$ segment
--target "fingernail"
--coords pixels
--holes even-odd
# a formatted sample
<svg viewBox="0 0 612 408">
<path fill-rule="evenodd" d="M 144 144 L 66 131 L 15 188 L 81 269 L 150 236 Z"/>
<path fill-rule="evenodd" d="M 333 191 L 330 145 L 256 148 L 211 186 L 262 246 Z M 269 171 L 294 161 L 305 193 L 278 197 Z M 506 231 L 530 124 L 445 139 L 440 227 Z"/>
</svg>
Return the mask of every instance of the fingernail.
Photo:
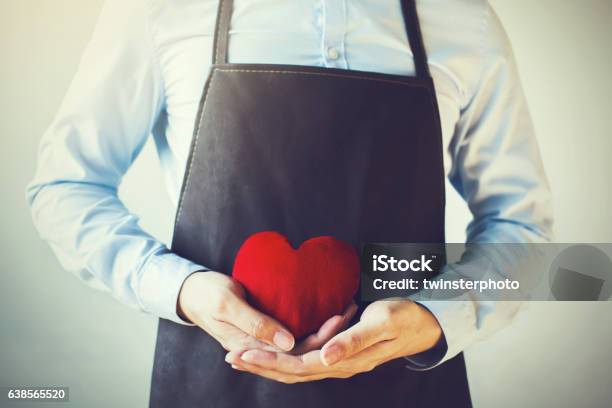
<svg viewBox="0 0 612 408">
<path fill-rule="evenodd" d="M 331 345 L 323 351 L 323 355 L 324 363 L 329 366 L 339 361 L 342 357 L 342 348 L 336 345 Z"/>
<path fill-rule="evenodd" d="M 248 362 L 253 362 L 255 359 L 256 361 L 256 356 L 257 352 L 255 351 L 247 351 L 241 355 L 240 358 L 242 360 Z"/>
<path fill-rule="evenodd" d="M 274 334 L 273 340 L 274 344 L 283 350 L 284 350 L 288 351 L 292 349 L 294 345 L 294 340 L 292 336 L 284 332 L 280 331 L 279 331 Z"/>
</svg>

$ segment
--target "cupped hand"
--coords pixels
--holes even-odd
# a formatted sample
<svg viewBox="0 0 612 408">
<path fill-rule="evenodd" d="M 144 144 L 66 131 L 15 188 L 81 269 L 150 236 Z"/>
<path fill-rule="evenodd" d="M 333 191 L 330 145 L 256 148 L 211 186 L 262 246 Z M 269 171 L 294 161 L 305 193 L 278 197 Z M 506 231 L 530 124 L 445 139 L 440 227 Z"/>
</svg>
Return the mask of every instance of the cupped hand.
<svg viewBox="0 0 612 408">
<path fill-rule="evenodd" d="M 224 349 L 228 351 L 255 349 L 286 351 L 293 349 L 295 342 L 293 335 L 282 325 L 271 317 L 258 311 L 249 305 L 245 299 L 245 292 L 242 286 L 230 277 L 221 273 L 210 271 L 193 273 L 185 281 L 180 292 L 178 304 L 180 314 L 204 330 L 219 342 Z"/>
<path fill-rule="evenodd" d="M 340 315 L 333 316 L 325 322 L 317 332 L 308 336 L 296 345 L 294 337 L 283 325 L 273 318 L 255 309 L 246 302 L 244 288 L 236 281 L 224 274 L 211 271 L 193 273 L 185 281 L 179 294 L 178 307 L 181 315 L 204 330 L 219 342 L 226 351 L 240 352 L 251 349 L 265 350 L 275 352 L 284 351 L 293 354 L 303 354 L 321 347 L 331 338 L 347 326 L 357 309 L 356 305 L 352 304 Z"/>
<path fill-rule="evenodd" d="M 297 355 L 258 349 L 253 349 L 242 352 L 229 352 L 226 356 L 226 360 L 233 368 L 285 383 L 293 383 L 320 380 L 326 378 L 347 378 L 360 373 L 370 371 L 379 365 L 391 360 L 423 352 L 433 347 L 440 339 L 442 332 L 437 320 L 427 309 L 409 300 L 386 300 L 372 303 L 365 310 L 358 323 L 328 340 L 320 350 L 313 350 Z"/>
</svg>

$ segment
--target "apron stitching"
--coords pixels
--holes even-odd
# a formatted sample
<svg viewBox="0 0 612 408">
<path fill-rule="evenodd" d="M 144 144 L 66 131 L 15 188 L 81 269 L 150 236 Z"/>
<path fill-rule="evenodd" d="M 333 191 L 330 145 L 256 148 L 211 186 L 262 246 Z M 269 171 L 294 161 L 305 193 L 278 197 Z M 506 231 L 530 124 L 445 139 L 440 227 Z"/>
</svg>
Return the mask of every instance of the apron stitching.
<svg viewBox="0 0 612 408">
<path fill-rule="evenodd" d="M 263 73 L 291 74 L 300 75 L 307 75 L 324 76 L 345 78 L 367 80 L 377 82 L 383 82 L 408 86 L 428 87 L 428 84 L 421 84 L 409 83 L 398 81 L 383 79 L 361 76 L 347 75 L 328 73 L 321 73 L 302 71 L 294 71 L 272 70 L 260 70 L 238 69 L 229 69 L 217 68 L 218 71 L 225 72 Z"/>
<path fill-rule="evenodd" d="M 196 133 L 196 137 L 190 157 L 190 161 L 186 176 L 185 185 L 184 191 L 186 192 L 188 190 L 190 178 L 194 160 L 193 159 L 197 151 L 197 149 L 201 127 L 205 113 L 206 104 L 208 100 L 207 95 L 209 91 L 213 84 L 214 76 L 214 71 L 213 71 L 210 78 L 210 82 L 206 88 L 206 91 L 203 97 L 204 102 L 201 113 L 198 119 L 197 129 Z M 184 192 L 181 197 L 180 203 L 177 215 L 175 224 L 178 225 L 181 218 L 182 210 L 184 202 L 183 198 L 184 196 Z"/>
</svg>

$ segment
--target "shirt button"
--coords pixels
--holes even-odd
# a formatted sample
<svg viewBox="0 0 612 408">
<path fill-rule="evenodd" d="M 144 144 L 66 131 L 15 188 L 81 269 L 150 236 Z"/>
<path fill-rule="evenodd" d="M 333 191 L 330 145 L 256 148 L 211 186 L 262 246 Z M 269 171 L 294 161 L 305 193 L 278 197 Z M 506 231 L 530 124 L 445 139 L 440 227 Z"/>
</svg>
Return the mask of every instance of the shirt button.
<svg viewBox="0 0 612 408">
<path fill-rule="evenodd" d="M 327 56 L 330 60 L 334 60 L 338 59 L 339 55 L 339 54 L 338 50 L 334 47 L 329 47 L 327 50 Z"/>
</svg>

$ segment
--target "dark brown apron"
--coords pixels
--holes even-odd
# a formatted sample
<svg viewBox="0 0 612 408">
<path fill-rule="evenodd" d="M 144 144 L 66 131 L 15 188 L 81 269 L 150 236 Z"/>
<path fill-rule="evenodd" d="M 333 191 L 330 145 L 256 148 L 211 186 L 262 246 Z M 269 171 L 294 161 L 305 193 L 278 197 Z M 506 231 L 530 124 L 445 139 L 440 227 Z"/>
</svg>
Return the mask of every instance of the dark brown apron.
<svg viewBox="0 0 612 408">
<path fill-rule="evenodd" d="M 415 77 L 293 65 L 237 64 L 227 63 L 228 32 L 232 10 L 232 0 L 221 0 L 217 19 L 213 63 L 202 97 L 176 218 L 172 250 L 177 254 L 216 271 L 231 274 L 234 257 L 243 241 L 254 232 L 273 230 L 285 234 L 296 247 L 309 238 L 328 234 L 358 246 L 364 242 L 444 243 L 444 211 L 445 203 L 442 137 L 434 85 L 429 73 L 414 0 L 402 0 L 402 9 L 416 68 Z M 432 370 L 419 372 L 406 368 L 406 360 L 400 358 L 348 379 L 333 379 L 289 385 L 234 370 L 224 361 L 225 352 L 219 344 L 200 328 L 181 325 L 162 319 L 159 323 L 150 401 L 151 407 L 359 407 L 470 406 L 470 398 L 462 354 Z"/>
</svg>

